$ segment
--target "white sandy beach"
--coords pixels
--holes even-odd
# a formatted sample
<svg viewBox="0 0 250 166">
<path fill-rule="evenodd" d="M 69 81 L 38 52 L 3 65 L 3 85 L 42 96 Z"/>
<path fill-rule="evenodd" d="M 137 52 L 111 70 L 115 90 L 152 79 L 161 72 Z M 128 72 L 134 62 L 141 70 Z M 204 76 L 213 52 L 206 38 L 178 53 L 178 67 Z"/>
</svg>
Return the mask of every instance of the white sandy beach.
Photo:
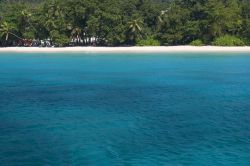
<svg viewBox="0 0 250 166">
<path fill-rule="evenodd" d="M 216 52 L 234 53 L 241 52 L 250 53 L 250 47 L 227 47 L 205 46 L 199 47 L 191 46 L 161 46 L 157 47 L 64 47 L 60 48 L 34 47 L 4 47 L 0 48 L 0 53 L 3 52 L 7 53 L 10 52 L 31 53 L 65 53 L 70 52 L 75 53 L 73 52 L 86 53 L 188 53 L 195 52 L 199 53 Z"/>
</svg>

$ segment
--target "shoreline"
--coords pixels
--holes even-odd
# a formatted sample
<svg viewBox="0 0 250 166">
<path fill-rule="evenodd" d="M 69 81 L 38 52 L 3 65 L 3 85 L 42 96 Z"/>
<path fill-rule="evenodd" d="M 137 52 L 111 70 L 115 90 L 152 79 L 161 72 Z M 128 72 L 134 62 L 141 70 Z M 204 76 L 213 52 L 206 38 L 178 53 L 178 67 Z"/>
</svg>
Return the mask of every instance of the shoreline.
<svg viewBox="0 0 250 166">
<path fill-rule="evenodd" d="M 199 47 L 193 46 L 152 46 L 154 47 L 147 46 L 143 47 L 139 47 L 133 46 L 135 47 L 62 47 L 58 48 L 48 47 L 4 47 L 0 48 L 0 53 L 223 53 L 250 53 L 250 47 L 230 47 L 208 46 L 203 46 Z"/>
</svg>

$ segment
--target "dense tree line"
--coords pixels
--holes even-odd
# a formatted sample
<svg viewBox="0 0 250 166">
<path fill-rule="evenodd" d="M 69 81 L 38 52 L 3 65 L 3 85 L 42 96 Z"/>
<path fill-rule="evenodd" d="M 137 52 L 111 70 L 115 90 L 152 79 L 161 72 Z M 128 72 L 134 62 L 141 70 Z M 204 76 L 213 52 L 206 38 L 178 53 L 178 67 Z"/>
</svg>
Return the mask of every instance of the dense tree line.
<svg viewBox="0 0 250 166">
<path fill-rule="evenodd" d="M 53 43 L 63 46 L 67 46 L 73 40 L 74 45 L 88 45 L 93 44 L 110 46 L 127 45 L 183 45 L 187 44 L 200 45 L 206 44 L 223 45 L 246 45 L 250 44 L 250 0 L 174 0 L 170 1 L 166 0 L 93 0 L 31 0 L 27 1 L 21 0 L 0 0 L 0 45 L 12 45 L 18 41 L 28 39 L 51 39 Z"/>
</svg>

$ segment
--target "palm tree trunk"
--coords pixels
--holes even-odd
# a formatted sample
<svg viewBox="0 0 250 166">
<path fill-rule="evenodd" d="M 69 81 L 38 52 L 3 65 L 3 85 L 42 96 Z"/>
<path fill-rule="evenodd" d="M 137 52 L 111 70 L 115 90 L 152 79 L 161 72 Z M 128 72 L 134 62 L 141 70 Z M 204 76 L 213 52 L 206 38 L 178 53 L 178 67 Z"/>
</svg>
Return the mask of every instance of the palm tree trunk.
<svg viewBox="0 0 250 166">
<path fill-rule="evenodd" d="M 9 31 L 6 35 L 5 41 L 6 40 L 7 42 L 9 35 Z"/>
</svg>

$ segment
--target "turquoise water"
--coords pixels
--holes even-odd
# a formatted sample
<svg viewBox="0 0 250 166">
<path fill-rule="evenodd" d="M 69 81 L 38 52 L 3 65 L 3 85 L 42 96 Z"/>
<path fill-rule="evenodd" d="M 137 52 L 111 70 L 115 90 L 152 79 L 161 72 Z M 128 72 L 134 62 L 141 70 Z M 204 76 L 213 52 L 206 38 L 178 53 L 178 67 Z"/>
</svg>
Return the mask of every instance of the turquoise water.
<svg viewBox="0 0 250 166">
<path fill-rule="evenodd" d="M 147 166 L 210 166 L 233 165 L 250 166 L 250 58 L 247 54 L 231 55 L 207 54 L 181 55 L 139 55 L 114 55 L 77 54 L 71 55 L 61 54 L 0 54 L 0 165 L 54 165 Z"/>
</svg>

